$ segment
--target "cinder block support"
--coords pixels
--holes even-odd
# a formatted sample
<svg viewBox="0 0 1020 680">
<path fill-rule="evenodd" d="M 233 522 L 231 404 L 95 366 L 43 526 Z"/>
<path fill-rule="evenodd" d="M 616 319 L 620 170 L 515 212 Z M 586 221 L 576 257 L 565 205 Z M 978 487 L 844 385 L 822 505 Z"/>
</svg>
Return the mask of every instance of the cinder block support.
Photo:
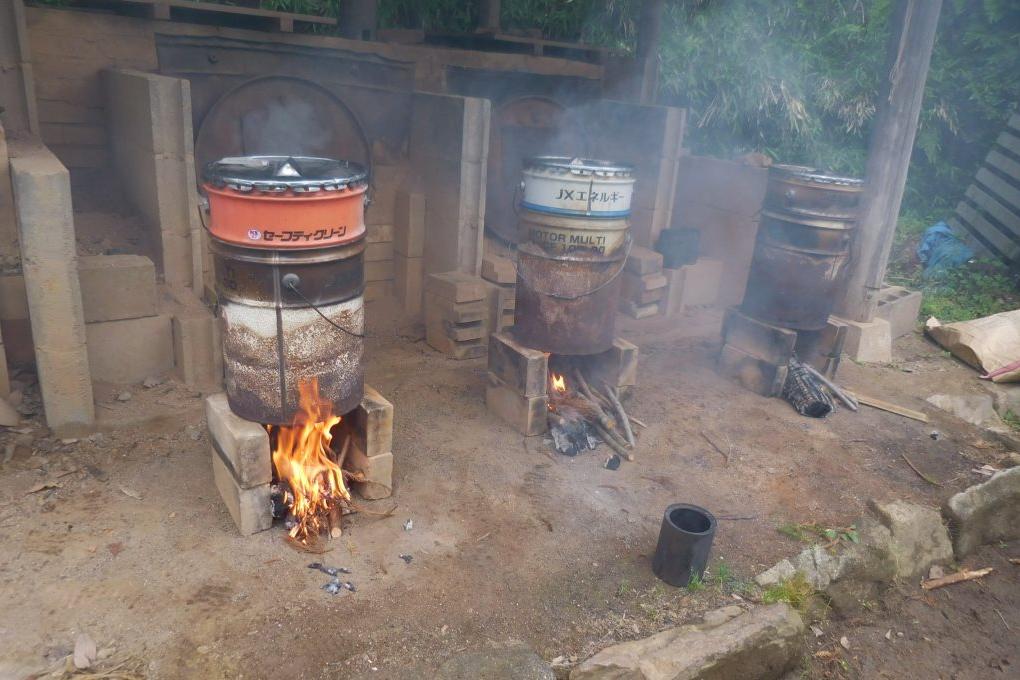
<svg viewBox="0 0 1020 680">
<path fill-rule="evenodd" d="M 425 195 L 425 228 L 429 236 L 423 247 L 426 274 L 455 270 L 478 274 L 481 264 L 488 148 L 491 103 L 485 99 L 438 95 L 416 92 L 413 96 L 413 108 L 409 147 L 412 189 Z"/>
<path fill-rule="evenodd" d="M 79 280 L 70 186 L 68 171 L 50 151 L 41 145 L 12 148 L 11 168 L 27 297 L 35 348 L 35 355 L 47 424 L 57 433 L 67 433 L 91 428 L 95 415 Z"/>
<path fill-rule="evenodd" d="M 846 325 L 847 333 L 843 351 L 855 361 L 865 363 L 889 363 L 892 359 L 891 345 L 892 339 L 891 324 L 886 320 L 876 316 L 871 322 L 857 322 L 834 316 L 830 318 L 837 323 Z"/>
</svg>

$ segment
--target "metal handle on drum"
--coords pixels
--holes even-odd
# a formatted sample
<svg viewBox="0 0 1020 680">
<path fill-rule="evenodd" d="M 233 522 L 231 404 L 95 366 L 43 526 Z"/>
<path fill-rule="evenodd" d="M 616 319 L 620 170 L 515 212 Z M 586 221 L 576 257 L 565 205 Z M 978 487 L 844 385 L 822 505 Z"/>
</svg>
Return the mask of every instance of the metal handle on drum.
<svg viewBox="0 0 1020 680">
<path fill-rule="evenodd" d="M 300 297 L 302 301 L 308 305 L 323 319 L 333 327 L 354 338 L 364 338 L 365 334 L 356 333 L 345 328 L 339 325 L 329 318 L 312 302 L 299 290 L 300 278 L 296 273 L 286 273 L 281 278 L 282 285 Z"/>
<path fill-rule="evenodd" d="M 625 248 L 625 252 L 618 269 L 608 279 L 592 289 L 576 295 L 566 295 L 547 291 L 543 291 L 535 287 L 522 273 L 520 269 L 516 258 L 510 258 L 518 278 L 527 285 L 534 292 L 540 295 L 556 299 L 565 300 L 575 300 L 590 296 L 600 291 L 609 285 L 623 272 L 633 244 L 633 237 L 628 233 Z"/>
</svg>

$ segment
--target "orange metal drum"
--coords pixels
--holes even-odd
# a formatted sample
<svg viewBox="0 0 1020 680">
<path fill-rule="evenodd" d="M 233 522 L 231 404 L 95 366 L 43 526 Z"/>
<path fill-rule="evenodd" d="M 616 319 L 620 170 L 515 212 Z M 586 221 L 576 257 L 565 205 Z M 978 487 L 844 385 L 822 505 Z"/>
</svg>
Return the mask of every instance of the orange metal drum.
<svg viewBox="0 0 1020 680">
<path fill-rule="evenodd" d="M 367 175 L 362 166 L 345 161 L 305 157 L 256 156 L 223 159 L 207 166 L 203 188 L 208 197 L 210 217 L 207 227 L 212 236 L 224 242 L 246 247 L 282 250 L 327 247 L 354 242 L 365 235 L 364 210 Z"/>
</svg>

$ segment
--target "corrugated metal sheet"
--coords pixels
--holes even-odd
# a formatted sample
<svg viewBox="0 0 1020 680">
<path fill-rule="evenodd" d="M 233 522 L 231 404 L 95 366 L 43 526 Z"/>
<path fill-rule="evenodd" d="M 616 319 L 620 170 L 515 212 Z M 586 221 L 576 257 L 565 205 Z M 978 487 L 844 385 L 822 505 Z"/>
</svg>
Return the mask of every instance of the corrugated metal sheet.
<svg viewBox="0 0 1020 680">
<path fill-rule="evenodd" d="M 984 165 L 976 174 L 974 182 L 967 190 L 949 223 L 957 231 L 968 235 L 968 241 L 979 251 L 987 253 L 1015 267 L 1020 266 L 1020 115 L 1013 115 L 986 158 Z"/>
</svg>

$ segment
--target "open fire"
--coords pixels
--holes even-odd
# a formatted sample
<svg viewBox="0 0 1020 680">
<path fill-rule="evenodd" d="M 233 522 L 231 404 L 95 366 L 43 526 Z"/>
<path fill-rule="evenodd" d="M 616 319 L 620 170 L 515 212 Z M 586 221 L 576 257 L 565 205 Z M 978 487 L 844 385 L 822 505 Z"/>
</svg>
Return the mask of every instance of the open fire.
<svg viewBox="0 0 1020 680">
<path fill-rule="evenodd" d="M 273 467 L 283 492 L 283 500 L 288 512 L 286 521 L 290 538 L 304 546 L 317 543 L 321 533 L 328 531 L 333 538 L 341 534 L 341 520 L 344 510 L 351 506 L 351 497 L 345 477 L 355 478 L 355 474 L 342 469 L 350 443 L 350 436 L 345 436 L 339 456 L 332 449 L 333 433 L 342 420 L 341 416 L 334 415 L 332 403 L 320 396 L 317 378 L 299 384 L 299 409 L 291 426 L 269 426 L 270 435 L 276 439 L 272 452 Z"/>
<path fill-rule="evenodd" d="M 561 373 L 550 369 L 548 394 L 549 402 L 548 421 L 555 448 L 561 453 L 572 456 L 586 449 L 594 449 L 600 441 L 604 442 L 620 457 L 632 460 L 635 441 L 630 425 L 631 420 L 623 408 L 618 391 L 603 381 L 597 388 L 586 375 L 581 362 L 571 360 Z M 573 379 L 568 385 L 566 377 L 568 371 Z"/>
</svg>

